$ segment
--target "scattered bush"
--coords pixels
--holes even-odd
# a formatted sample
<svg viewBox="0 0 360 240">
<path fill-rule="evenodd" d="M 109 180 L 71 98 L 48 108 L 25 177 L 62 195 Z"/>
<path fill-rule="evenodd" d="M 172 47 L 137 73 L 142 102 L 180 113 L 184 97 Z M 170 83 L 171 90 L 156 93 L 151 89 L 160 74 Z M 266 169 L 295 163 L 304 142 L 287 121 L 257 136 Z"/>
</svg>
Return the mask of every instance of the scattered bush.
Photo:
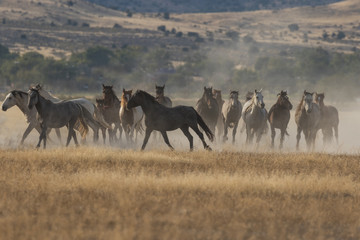
<svg viewBox="0 0 360 240">
<path fill-rule="evenodd" d="M 166 31 L 166 26 L 165 25 L 161 25 L 157 27 L 157 30 L 164 32 Z"/>
<path fill-rule="evenodd" d="M 288 28 L 291 32 L 298 31 L 299 29 L 299 28 L 298 24 L 290 24 L 289 23 Z"/>
</svg>

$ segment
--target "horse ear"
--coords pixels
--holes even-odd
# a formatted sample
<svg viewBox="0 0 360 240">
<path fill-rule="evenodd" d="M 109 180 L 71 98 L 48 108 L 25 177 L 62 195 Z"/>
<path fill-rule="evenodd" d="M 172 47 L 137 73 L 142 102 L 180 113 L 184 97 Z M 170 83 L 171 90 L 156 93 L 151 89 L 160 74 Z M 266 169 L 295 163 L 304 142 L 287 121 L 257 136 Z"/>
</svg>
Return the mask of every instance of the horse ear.
<svg viewBox="0 0 360 240">
<path fill-rule="evenodd" d="M 123 88 L 123 93 L 125 93 L 125 88 Z"/>
<path fill-rule="evenodd" d="M 311 95 L 312 97 L 315 92 L 312 92 Z"/>
<path fill-rule="evenodd" d="M 102 84 L 102 87 L 105 88 L 105 86 L 106 85 Z"/>
<path fill-rule="evenodd" d="M 304 94 L 306 94 L 306 90 L 304 90 Z"/>
<path fill-rule="evenodd" d="M 204 86 L 204 90 L 206 90 L 206 86 Z"/>
<path fill-rule="evenodd" d="M 164 89 L 165 87 L 165 83 L 162 88 Z"/>
<path fill-rule="evenodd" d="M 254 92 L 257 93 L 258 91 L 257 92 L 256 88 Z"/>
</svg>

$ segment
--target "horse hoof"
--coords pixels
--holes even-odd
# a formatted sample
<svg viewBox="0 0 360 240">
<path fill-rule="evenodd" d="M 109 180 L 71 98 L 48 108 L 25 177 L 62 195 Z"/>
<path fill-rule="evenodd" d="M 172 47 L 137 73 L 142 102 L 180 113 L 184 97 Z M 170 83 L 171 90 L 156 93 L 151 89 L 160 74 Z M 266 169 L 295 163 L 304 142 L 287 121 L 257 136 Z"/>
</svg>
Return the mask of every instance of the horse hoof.
<svg viewBox="0 0 360 240">
<path fill-rule="evenodd" d="M 212 150 L 210 146 L 206 146 L 205 149 L 209 151 L 213 151 Z"/>
</svg>

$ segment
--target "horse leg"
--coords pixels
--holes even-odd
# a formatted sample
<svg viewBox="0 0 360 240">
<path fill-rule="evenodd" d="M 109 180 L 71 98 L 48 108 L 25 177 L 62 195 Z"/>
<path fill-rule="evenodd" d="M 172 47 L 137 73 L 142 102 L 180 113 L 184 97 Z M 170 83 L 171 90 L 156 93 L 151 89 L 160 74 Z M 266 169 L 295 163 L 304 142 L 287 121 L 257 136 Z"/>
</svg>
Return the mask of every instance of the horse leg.
<svg viewBox="0 0 360 240">
<path fill-rule="evenodd" d="M 80 146 L 79 145 L 77 140 L 76 131 L 75 133 L 74 129 L 72 129 L 72 136 L 74 140 L 76 147 Z"/>
<path fill-rule="evenodd" d="M 228 133 L 228 122 L 224 120 L 224 125 L 223 123 L 224 129 L 223 142 L 226 142 L 228 139 L 227 135 Z"/>
<path fill-rule="evenodd" d="M 200 131 L 197 125 L 197 123 L 193 125 L 190 125 L 190 126 L 195 132 L 199 137 L 201 140 L 203 144 L 204 148 L 204 149 L 212 151 L 210 150 L 212 150 L 208 144 L 207 146 L 207 142 L 206 144 L 203 133 Z"/>
<path fill-rule="evenodd" d="M 245 129 L 246 127 L 246 144 L 250 144 L 250 139 L 251 131 L 250 127 L 246 124 Z"/>
<path fill-rule="evenodd" d="M 297 152 L 299 149 L 299 142 L 301 138 L 301 133 L 302 129 L 299 127 L 297 127 L 297 133 L 296 140 L 297 138 L 296 148 Z"/>
<path fill-rule="evenodd" d="M 234 126 L 232 135 L 233 137 L 232 144 L 236 143 L 235 142 L 235 140 L 236 132 L 237 132 L 238 122 L 236 122 Z"/>
<path fill-rule="evenodd" d="M 190 151 L 193 151 L 193 138 L 189 131 L 189 126 L 185 125 L 186 126 L 183 126 L 180 128 L 184 134 L 188 139 L 190 144 Z"/>
<path fill-rule="evenodd" d="M 59 128 L 55 128 L 55 132 L 60 143 L 61 143 L 61 136 L 60 129 Z"/>
<path fill-rule="evenodd" d="M 75 121 L 70 121 L 68 125 L 68 135 L 66 145 L 66 147 L 69 145 L 70 141 L 73 136 L 74 128 L 73 130 L 75 123 Z"/>
<path fill-rule="evenodd" d="M 106 141 L 106 128 L 102 127 L 101 128 L 103 140 L 103 144 L 105 145 Z"/>
<path fill-rule="evenodd" d="M 332 128 L 334 128 L 334 130 L 337 146 L 339 144 L 338 139 L 338 125 L 336 125 Z"/>
<path fill-rule="evenodd" d="M 281 133 L 280 142 L 279 149 L 282 149 L 283 148 L 283 144 L 286 131 L 287 130 L 283 128 L 281 129 Z"/>
<path fill-rule="evenodd" d="M 148 141 L 149 137 L 150 137 L 151 133 L 153 130 L 149 128 L 146 128 L 145 133 L 145 137 L 143 141 L 143 143 L 141 149 L 142 150 L 144 150 Z"/>
<path fill-rule="evenodd" d="M 270 123 L 271 131 L 271 148 L 274 148 L 274 139 L 276 135 L 275 129 L 273 125 L 271 124 Z M 281 134 L 283 134 L 282 130 L 281 129 Z"/>
<path fill-rule="evenodd" d="M 169 147 L 171 150 L 175 150 L 174 149 L 171 145 L 168 138 L 166 131 L 161 131 L 161 133 L 163 137 L 165 142 Z"/>
<path fill-rule="evenodd" d="M 41 132 L 39 138 L 38 144 L 37 144 L 36 148 L 39 148 L 41 144 L 41 141 L 45 138 L 46 134 L 46 126 L 41 126 Z M 44 149 L 46 146 L 46 144 L 44 144 Z"/>
<path fill-rule="evenodd" d="M 21 140 L 20 145 L 23 145 L 24 141 L 28 135 L 33 129 L 35 127 L 34 124 L 30 123 L 29 124 L 23 135 Z"/>
</svg>

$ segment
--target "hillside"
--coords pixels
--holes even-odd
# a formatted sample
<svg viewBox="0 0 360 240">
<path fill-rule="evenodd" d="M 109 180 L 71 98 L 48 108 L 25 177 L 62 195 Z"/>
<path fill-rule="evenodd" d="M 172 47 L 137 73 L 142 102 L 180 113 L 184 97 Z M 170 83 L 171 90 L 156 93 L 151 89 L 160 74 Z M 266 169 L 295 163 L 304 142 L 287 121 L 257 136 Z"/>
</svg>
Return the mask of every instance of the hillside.
<svg viewBox="0 0 360 240">
<path fill-rule="evenodd" d="M 266 9 L 280 9 L 301 6 L 312 6 L 323 5 L 339 1 L 340 0 L 287 0 L 283 1 L 269 0 L 229 0 L 225 1 L 219 0 L 199 0 L 195 1 L 185 0 L 167 0 L 163 1 L 157 0 L 138 0 L 134 1 L 116 0 L 87 0 L 90 2 L 114 9 L 122 10 L 123 11 L 128 10 L 136 12 L 160 12 L 183 13 L 194 13 L 219 12 L 250 11 Z"/>
</svg>

